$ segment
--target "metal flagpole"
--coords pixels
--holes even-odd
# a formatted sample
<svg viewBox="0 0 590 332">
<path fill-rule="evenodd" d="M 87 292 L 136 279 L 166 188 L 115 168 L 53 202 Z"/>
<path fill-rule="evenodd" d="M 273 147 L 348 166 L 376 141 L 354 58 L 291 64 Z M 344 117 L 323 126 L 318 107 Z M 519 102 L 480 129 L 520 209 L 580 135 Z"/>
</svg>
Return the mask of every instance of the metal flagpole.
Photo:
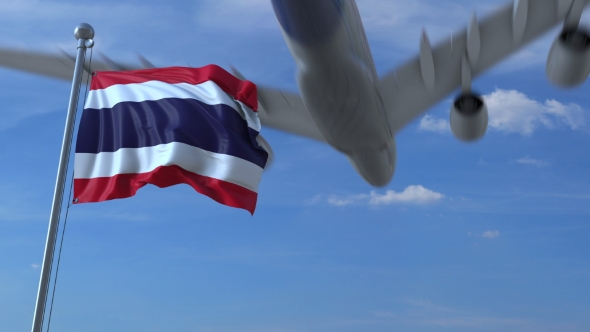
<svg viewBox="0 0 590 332">
<path fill-rule="evenodd" d="M 66 180 L 66 174 L 72 137 L 74 129 L 74 123 L 78 98 L 83 70 L 83 63 L 85 56 L 86 49 L 93 47 L 94 29 L 89 24 L 81 23 L 74 29 L 74 36 L 78 40 L 77 53 L 71 91 L 60 157 L 57 176 L 52 205 L 41 273 L 32 328 L 32 332 L 41 332 L 51 272 L 54 249 L 63 197 L 64 187 Z"/>
</svg>

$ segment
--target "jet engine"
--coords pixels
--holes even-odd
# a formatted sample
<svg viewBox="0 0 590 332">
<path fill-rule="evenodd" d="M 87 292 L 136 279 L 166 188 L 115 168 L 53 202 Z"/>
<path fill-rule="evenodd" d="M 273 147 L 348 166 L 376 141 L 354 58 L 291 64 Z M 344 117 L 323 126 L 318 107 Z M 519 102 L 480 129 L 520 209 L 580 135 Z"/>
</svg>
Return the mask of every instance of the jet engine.
<svg viewBox="0 0 590 332">
<path fill-rule="evenodd" d="M 488 122 L 488 113 L 487 108 L 483 100 L 480 96 L 470 93 L 464 93 L 455 100 L 451 108 L 450 121 L 451 130 L 456 138 L 462 141 L 471 142 L 479 139 L 486 133 Z"/>
<path fill-rule="evenodd" d="M 577 29 L 567 29 L 563 30 L 553 43 L 548 56 L 546 67 L 546 71 L 548 78 L 552 84 L 562 87 L 572 87 L 582 84 L 586 79 L 590 73 L 590 35 L 583 29 L 575 28 Z"/>
</svg>

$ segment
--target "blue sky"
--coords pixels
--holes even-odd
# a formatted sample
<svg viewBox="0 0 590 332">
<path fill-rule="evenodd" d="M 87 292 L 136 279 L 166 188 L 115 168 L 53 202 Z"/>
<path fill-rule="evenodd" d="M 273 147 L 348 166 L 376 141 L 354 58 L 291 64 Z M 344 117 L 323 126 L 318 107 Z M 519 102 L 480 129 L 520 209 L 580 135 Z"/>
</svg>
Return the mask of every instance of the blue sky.
<svg viewBox="0 0 590 332">
<path fill-rule="evenodd" d="M 398 152 L 396 174 L 388 187 L 373 189 L 358 176 L 344 156 L 323 144 L 263 127 L 262 133 L 275 150 L 275 162 L 262 178 L 256 215 L 220 205 L 182 185 L 164 189 L 145 187 L 133 198 L 96 204 L 76 205 L 70 210 L 51 325 L 54 331 L 467 331 L 586 331 L 590 329 L 590 243 L 590 105 L 589 82 L 571 91 L 552 87 L 545 78 L 545 61 L 555 30 L 474 81 L 474 89 L 484 94 L 490 109 L 490 126 L 486 137 L 474 144 L 459 143 L 447 129 L 451 95 L 396 135 Z M 73 27 L 82 20 L 92 24 L 96 31 L 95 58 L 99 51 L 118 61 L 135 62 L 138 52 L 158 66 L 178 65 L 233 64 L 255 83 L 295 91 L 295 64 L 284 42 L 268 0 L 154 1 L 110 1 L 92 2 L 20 0 L 0 6 L 0 46 L 52 52 L 59 47 L 74 52 Z M 0 166 L 0 331 L 30 330 L 64 123 L 70 83 L 0 68 L 0 153 L 3 157 Z M 358 4 L 379 73 L 384 74 L 416 54 L 423 26 L 434 44 L 466 25 L 474 9 L 482 17 L 505 3 L 501 1 L 417 0 L 413 1 L 359 0 Z M 582 20 L 590 25 L 587 13 Z"/>
</svg>

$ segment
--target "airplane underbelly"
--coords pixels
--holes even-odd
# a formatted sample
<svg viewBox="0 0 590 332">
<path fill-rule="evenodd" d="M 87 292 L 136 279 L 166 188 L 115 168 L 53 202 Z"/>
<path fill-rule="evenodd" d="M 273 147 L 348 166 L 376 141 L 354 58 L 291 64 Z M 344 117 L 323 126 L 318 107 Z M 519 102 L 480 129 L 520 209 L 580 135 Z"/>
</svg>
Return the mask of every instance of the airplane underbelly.
<svg viewBox="0 0 590 332">
<path fill-rule="evenodd" d="M 375 90 L 360 66 L 352 63 L 340 63 L 336 65 L 327 62 L 325 65 L 311 70 L 300 70 L 297 75 L 297 82 L 304 102 L 313 119 L 329 144 L 341 151 L 345 152 L 359 147 L 379 145 L 392 138 L 377 105 L 377 98 Z"/>
<path fill-rule="evenodd" d="M 336 149 L 345 153 L 359 174 L 372 185 L 383 186 L 389 182 L 393 174 L 395 163 L 395 145 L 382 104 L 369 69 L 365 63 L 355 55 L 346 19 L 342 17 L 341 1 L 293 0 L 273 0 L 273 5 L 282 28 L 284 37 L 298 66 L 297 81 L 303 102 L 327 142 Z"/>
<path fill-rule="evenodd" d="M 382 186 L 388 183 L 392 177 L 395 165 L 395 144 L 394 139 L 389 129 L 387 120 L 380 111 L 376 92 L 362 67 L 355 64 L 348 64 L 340 63 L 337 67 L 326 63 L 322 70 L 299 71 L 297 79 L 303 101 L 319 129 L 328 143 L 339 151 L 345 153 L 357 171 L 366 181 L 375 186 Z"/>
</svg>

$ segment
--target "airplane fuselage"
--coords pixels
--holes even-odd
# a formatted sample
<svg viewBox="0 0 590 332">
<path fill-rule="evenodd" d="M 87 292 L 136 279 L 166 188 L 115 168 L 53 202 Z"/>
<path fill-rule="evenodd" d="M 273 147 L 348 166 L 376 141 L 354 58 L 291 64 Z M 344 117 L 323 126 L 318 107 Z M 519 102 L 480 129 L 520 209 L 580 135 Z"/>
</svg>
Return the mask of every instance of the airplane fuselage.
<svg viewBox="0 0 590 332">
<path fill-rule="evenodd" d="M 325 139 L 331 146 L 345 154 L 357 171 L 366 181 L 375 186 L 384 186 L 392 179 L 395 166 L 395 142 L 387 120 L 387 116 L 377 88 L 378 79 L 372 57 L 355 1 L 325 0 L 272 0 L 274 9 L 281 26 L 285 40 L 298 66 L 297 81 L 303 102 Z"/>
</svg>

